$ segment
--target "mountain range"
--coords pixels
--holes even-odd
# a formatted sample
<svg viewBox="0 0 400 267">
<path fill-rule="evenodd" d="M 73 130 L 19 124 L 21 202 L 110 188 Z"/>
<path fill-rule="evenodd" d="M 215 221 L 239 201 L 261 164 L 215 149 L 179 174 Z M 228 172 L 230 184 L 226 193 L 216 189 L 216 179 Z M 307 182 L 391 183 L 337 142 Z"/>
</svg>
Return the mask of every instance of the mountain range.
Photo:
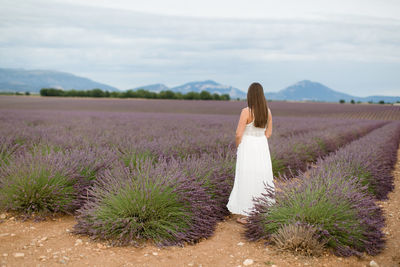
<svg viewBox="0 0 400 267">
<path fill-rule="evenodd" d="M 18 69 L 0 68 L 0 91 L 21 92 L 29 91 L 30 92 L 39 92 L 41 88 L 57 88 L 67 90 L 73 89 L 80 90 L 87 90 L 97 88 L 110 91 L 122 91 L 117 88 L 82 77 L 77 76 L 69 73 L 47 70 L 30 70 Z M 377 95 L 365 97 L 358 97 L 336 91 L 320 83 L 307 80 L 303 80 L 292 85 L 277 92 L 264 92 L 268 100 L 307 101 L 337 102 L 342 99 L 348 102 L 352 100 L 357 101 L 366 102 L 370 101 L 374 102 L 378 102 L 382 100 L 386 103 L 392 103 L 400 101 L 400 96 L 383 96 Z M 149 91 L 158 92 L 168 90 L 176 92 L 186 93 L 191 91 L 200 92 L 205 90 L 211 93 L 224 94 L 229 94 L 232 99 L 245 99 L 247 93 L 237 88 L 227 85 L 223 85 L 211 80 L 199 81 L 190 82 L 171 88 L 163 84 L 153 84 L 137 87 L 130 90 L 144 89 Z"/>
<path fill-rule="evenodd" d="M 231 98 L 238 98 L 242 99 L 246 98 L 246 93 L 238 89 L 231 86 L 223 85 L 211 80 L 207 80 L 203 81 L 198 81 L 186 83 L 182 85 L 170 88 L 163 84 L 155 84 L 144 86 L 138 87 L 131 90 L 143 89 L 155 92 L 159 92 L 163 90 L 170 90 L 174 92 L 179 92 L 184 94 L 193 91 L 199 93 L 204 90 L 209 92 L 212 94 L 216 93 L 221 95 L 224 94 L 229 94 Z"/>
<path fill-rule="evenodd" d="M 270 92 L 265 94 L 267 99 L 277 100 L 300 101 L 314 101 L 333 102 L 337 102 L 342 99 L 348 102 L 352 100 L 356 101 L 366 102 L 370 101 L 374 102 L 378 102 L 382 100 L 386 103 L 392 103 L 400 101 L 400 96 L 388 96 L 376 95 L 364 97 L 360 97 L 347 94 L 336 91 L 320 83 L 307 80 L 303 80 L 296 83 L 288 87 L 277 92 Z"/>
<path fill-rule="evenodd" d="M 351 100 L 365 102 L 371 101 L 374 102 L 378 102 L 382 100 L 385 102 L 392 102 L 400 101 L 400 97 L 392 96 L 379 96 L 379 95 L 364 97 L 358 97 L 336 91 L 320 83 L 307 80 L 303 80 L 292 85 L 277 92 L 265 92 L 266 98 L 269 100 L 303 101 L 308 101 L 337 102 L 342 99 L 349 103 Z M 227 86 L 219 84 L 211 80 L 191 82 L 175 87 L 169 88 L 163 84 L 154 84 L 135 88 L 131 90 L 143 89 L 156 92 L 159 92 L 163 90 L 170 90 L 176 92 L 186 93 L 190 91 L 200 92 L 203 90 L 209 91 L 210 93 L 229 94 L 231 98 L 236 99 L 236 98 L 245 99 L 247 94 L 239 89 L 231 86 Z"/>
<path fill-rule="evenodd" d="M 41 88 L 73 89 L 80 90 L 84 90 L 97 88 L 110 91 L 120 91 L 117 88 L 104 84 L 93 81 L 87 78 L 77 76 L 69 73 L 49 70 L 30 70 L 20 69 L 0 68 L 0 91 L 23 92 L 27 91 L 32 92 L 39 92 Z"/>
</svg>

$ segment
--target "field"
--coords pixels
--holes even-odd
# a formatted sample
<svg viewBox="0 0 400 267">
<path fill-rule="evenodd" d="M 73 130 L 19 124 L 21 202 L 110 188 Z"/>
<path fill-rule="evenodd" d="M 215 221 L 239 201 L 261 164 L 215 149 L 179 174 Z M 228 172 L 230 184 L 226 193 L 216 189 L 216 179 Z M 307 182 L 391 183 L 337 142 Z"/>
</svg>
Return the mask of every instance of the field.
<svg viewBox="0 0 400 267">
<path fill-rule="evenodd" d="M 277 192 L 265 188 L 265 195 L 257 199 L 248 224 L 244 226 L 237 223 L 226 207 L 234 179 L 236 149 L 234 145 L 234 135 L 240 111 L 247 103 L 242 101 L 194 101 L 172 100 L 59 98 L 19 96 L 0 96 L 0 249 L 2 265 L 19 266 L 30 263 L 43 266 L 62 264 L 76 266 L 243 266 L 246 259 L 253 259 L 251 266 L 364 266 L 374 260 L 384 266 L 398 266 L 400 259 L 396 253 L 400 245 L 399 221 L 400 181 L 399 147 L 400 135 L 400 106 L 364 104 L 269 102 L 273 117 L 273 132 L 269 142 Z M 274 206 L 265 202 L 266 197 L 274 197 L 277 201 Z"/>
</svg>

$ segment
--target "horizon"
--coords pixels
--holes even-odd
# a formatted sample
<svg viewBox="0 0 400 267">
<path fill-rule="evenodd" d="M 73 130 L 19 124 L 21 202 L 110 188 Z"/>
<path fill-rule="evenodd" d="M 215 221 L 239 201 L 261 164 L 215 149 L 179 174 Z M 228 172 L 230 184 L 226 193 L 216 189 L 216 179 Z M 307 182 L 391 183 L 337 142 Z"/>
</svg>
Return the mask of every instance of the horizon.
<svg viewBox="0 0 400 267">
<path fill-rule="evenodd" d="M 168 1 L 150 0 L 146 2 L 121 0 L 88 1 L 68 0 L 4 0 L 0 14 L 0 67 L 51 70 L 70 73 L 125 90 L 158 83 L 173 87 L 192 81 L 214 80 L 223 85 L 232 86 L 244 92 L 252 81 L 259 81 L 268 92 L 277 92 L 301 80 L 316 81 L 338 92 L 361 97 L 374 95 L 397 96 L 400 89 L 400 78 L 396 70 L 400 68 L 399 18 L 400 6 L 395 1 L 359 0 L 347 4 L 344 0 L 335 2 L 310 0 L 303 1 L 285 0 L 281 2 L 254 0 L 251 5 L 237 0 L 232 1 L 222 0 L 217 3 L 207 0 L 200 3 L 177 0 Z"/>
<path fill-rule="evenodd" d="M 210 82 L 214 82 L 220 85 L 225 86 L 230 86 L 236 88 L 244 93 L 248 93 L 240 88 L 233 85 L 227 84 L 222 84 L 217 81 L 210 79 L 202 79 L 204 80 L 188 81 L 184 82 L 184 83 L 172 86 L 169 86 L 163 83 L 152 83 L 144 85 L 123 89 L 117 87 L 111 84 L 104 84 L 106 85 L 114 87 L 120 91 L 121 91 L 144 89 L 140 87 L 145 87 L 153 85 L 163 85 L 169 88 L 167 90 L 187 84 L 192 83 Z M 347 94 L 351 96 L 358 97 L 371 97 L 375 96 L 396 97 L 400 97 L 400 95 L 387 95 L 379 94 L 363 96 L 355 95 L 350 94 L 336 89 L 329 86 L 318 81 L 314 81 L 307 79 L 303 79 L 291 84 L 286 86 L 282 88 L 277 91 L 271 91 L 265 90 L 263 85 L 264 93 L 277 93 L 282 90 L 286 89 L 297 84 L 301 82 L 308 82 L 320 84 L 336 92 Z M 77 76 L 75 77 L 86 78 L 92 81 L 102 83 L 102 82 L 88 78 L 83 76 L 79 76 L 73 73 L 65 72 L 56 70 L 44 69 L 36 69 L 14 68 L 6 68 L 0 67 L 0 69 L 9 69 L 29 71 L 40 71 L 57 72 Z M 61 89 L 64 90 L 71 90 L 69 89 Z M 102 91 L 107 91 L 106 89 Z"/>
</svg>

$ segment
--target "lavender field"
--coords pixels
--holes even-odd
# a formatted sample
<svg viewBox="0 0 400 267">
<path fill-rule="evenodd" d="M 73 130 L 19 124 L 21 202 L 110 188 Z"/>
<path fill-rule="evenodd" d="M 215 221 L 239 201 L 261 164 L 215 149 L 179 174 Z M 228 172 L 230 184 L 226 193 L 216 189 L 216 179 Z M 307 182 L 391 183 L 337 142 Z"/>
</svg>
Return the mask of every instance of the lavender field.
<svg viewBox="0 0 400 267">
<path fill-rule="evenodd" d="M 240 115 L 239 111 L 247 105 L 245 101 L 205 101 L 195 100 L 191 101 L 173 100 L 131 99 L 94 99 L 80 98 L 76 97 L 72 98 L 55 97 L 49 98 L 32 96 L 28 97 L 22 96 L 0 96 L 0 109 L 17 109 L 30 110 L 34 109 L 49 110 L 69 110 L 92 111 L 133 112 L 159 112 L 176 113 L 209 114 Z M 345 118 L 356 119 L 400 120 L 400 105 L 358 104 L 320 103 L 317 102 L 313 103 L 270 101 L 268 103 L 270 108 L 274 111 L 273 115 L 278 116 L 313 117 Z"/>
<path fill-rule="evenodd" d="M 24 97 L 2 96 L 0 100 L 0 209 L 17 215 L 24 219 L 30 218 L 41 220 L 54 213 L 73 214 L 77 221 L 73 233 L 87 235 L 94 239 L 107 241 L 114 245 L 139 245 L 150 239 L 161 247 L 189 243 L 194 244 L 212 236 L 217 223 L 229 215 L 226 205 L 233 185 L 236 155 L 234 136 L 240 109 L 246 106 L 246 102 L 208 101 L 85 99 Z M 378 199 L 384 199 L 393 188 L 392 170 L 395 162 L 400 136 L 400 106 L 270 102 L 273 119 L 273 131 L 269 142 L 275 179 L 281 191 L 274 192 L 266 188 L 266 196 L 274 196 L 278 201 L 272 206 L 261 199 L 257 200 L 247 228 L 247 238 L 251 241 L 265 239 L 278 245 L 286 243 L 282 230 L 295 229 L 311 233 L 313 242 L 292 247 L 297 250 L 316 251 L 317 246 L 332 248 L 335 254 L 342 256 L 358 255 L 364 252 L 374 255 L 384 249 L 383 217 L 379 207 L 374 203 Z"/>
</svg>

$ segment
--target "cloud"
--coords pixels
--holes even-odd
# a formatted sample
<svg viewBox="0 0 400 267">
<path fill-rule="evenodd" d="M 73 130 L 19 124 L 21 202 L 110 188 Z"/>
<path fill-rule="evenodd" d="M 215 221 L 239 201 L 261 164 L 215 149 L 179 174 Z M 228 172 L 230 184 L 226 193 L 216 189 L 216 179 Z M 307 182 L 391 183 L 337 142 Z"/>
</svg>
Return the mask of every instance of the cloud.
<svg viewBox="0 0 400 267">
<path fill-rule="evenodd" d="M 124 88 L 133 87 L 148 83 L 165 82 L 178 84 L 198 77 L 222 79 L 228 84 L 234 81 L 243 87 L 254 73 L 262 76 L 262 69 L 271 69 L 271 65 L 280 66 L 287 64 L 316 66 L 315 72 L 318 73 L 318 65 L 335 65 L 339 62 L 351 62 L 359 64 L 378 64 L 389 63 L 400 64 L 400 21 L 393 19 L 381 19 L 364 16 L 331 15 L 307 18 L 280 18 L 248 19 L 189 17 L 151 14 L 128 10 L 92 6 L 86 7 L 77 4 L 58 1 L 43 0 L 19 2 L 4 0 L 0 14 L 0 65 L 4 67 L 46 68 L 61 70 L 83 75 Z M 274 84 L 282 84 L 288 81 L 281 81 Z"/>
</svg>

